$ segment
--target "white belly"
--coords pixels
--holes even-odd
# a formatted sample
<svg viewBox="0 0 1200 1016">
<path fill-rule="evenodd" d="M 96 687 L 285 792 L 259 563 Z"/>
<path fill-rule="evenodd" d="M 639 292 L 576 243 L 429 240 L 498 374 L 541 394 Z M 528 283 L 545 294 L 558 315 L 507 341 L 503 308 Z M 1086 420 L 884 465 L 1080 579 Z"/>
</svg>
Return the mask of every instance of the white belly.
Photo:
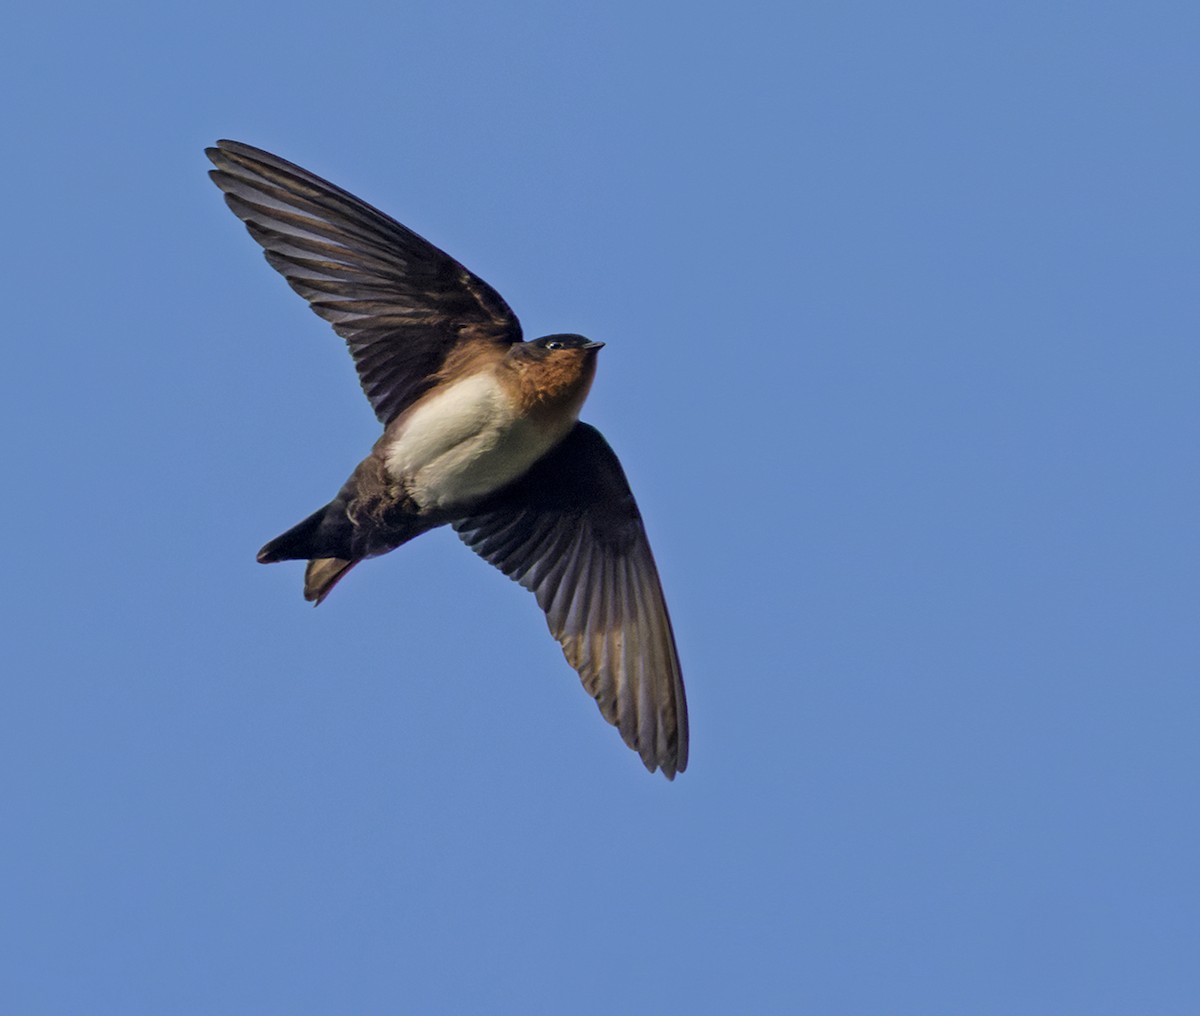
<svg viewBox="0 0 1200 1016">
<path fill-rule="evenodd" d="M 416 407 L 385 450 L 385 461 L 390 474 L 402 480 L 411 496 L 424 509 L 443 509 L 477 500 L 520 477 L 564 436 L 574 420 L 565 419 L 558 428 L 533 427 L 528 420 L 515 418 L 511 404 L 494 376 L 485 373 L 455 384 Z"/>
</svg>

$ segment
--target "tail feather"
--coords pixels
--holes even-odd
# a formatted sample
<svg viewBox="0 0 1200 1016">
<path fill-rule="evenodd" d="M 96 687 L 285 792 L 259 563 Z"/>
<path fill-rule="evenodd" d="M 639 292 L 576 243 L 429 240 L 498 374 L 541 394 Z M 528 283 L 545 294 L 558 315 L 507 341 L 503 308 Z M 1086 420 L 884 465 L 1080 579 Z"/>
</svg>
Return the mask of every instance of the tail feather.
<svg viewBox="0 0 1200 1016">
<path fill-rule="evenodd" d="M 335 499 L 265 545 L 257 554 L 258 561 L 265 564 L 291 560 L 307 560 L 304 594 L 306 600 L 319 604 L 348 570 L 360 560 L 390 551 L 444 521 L 439 517 L 422 515 L 389 492 L 370 486 L 375 478 L 370 471 L 381 468 L 369 457 L 353 474 Z M 364 482 L 368 485 L 367 495 L 361 494 Z"/>
<path fill-rule="evenodd" d="M 265 564 L 288 560 L 304 560 L 319 556 L 318 549 L 320 530 L 328 512 L 328 506 L 320 509 L 276 538 L 268 542 L 258 553 L 257 561 Z"/>
<path fill-rule="evenodd" d="M 358 562 L 354 560 L 348 560 L 337 558 L 317 558 L 309 561 L 305 573 L 304 599 L 318 606 L 342 577 Z"/>
<path fill-rule="evenodd" d="M 265 564 L 291 560 L 309 560 L 305 575 L 304 598 L 318 606 L 345 573 L 361 558 L 351 556 L 349 524 L 342 506 L 335 500 L 266 544 L 258 553 L 257 560 Z"/>
</svg>

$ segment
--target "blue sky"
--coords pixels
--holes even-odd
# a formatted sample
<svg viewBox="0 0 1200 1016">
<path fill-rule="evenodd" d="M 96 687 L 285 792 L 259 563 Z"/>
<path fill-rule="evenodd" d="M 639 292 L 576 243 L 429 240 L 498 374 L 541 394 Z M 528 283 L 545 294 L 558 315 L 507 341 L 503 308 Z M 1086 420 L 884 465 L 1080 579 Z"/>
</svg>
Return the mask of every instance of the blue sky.
<svg viewBox="0 0 1200 1016">
<path fill-rule="evenodd" d="M 1200 989 L 1198 507 L 1198 13 L 1187 3 L 831 4 L 215 4 L 61 4 L 10 13 L 0 50 L 4 95 L 8 368 L 0 378 L 5 457 L 4 707 L 0 711 L 0 996 L 11 1013 L 737 1012 L 1051 1014 L 1193 1014 Z M 356 570 L 318 611 L 302 602 L 299 565 L 257 566 L 256 549 L 329 498 L 378 433 L 341 343 L 274 274 L 209 182 L 202 147 L 224 136 L 279 152 L 380 206 L 463 261 L 505 295 L 530 335 L 576 330 L 607 343 L 585 413 L 620 454 L 645 515 L 676 625 L 692 713 L 692 765 L 673 785 L 646 773 L 579 688 L 530 596 L 441 531 Z"/>
</svg>

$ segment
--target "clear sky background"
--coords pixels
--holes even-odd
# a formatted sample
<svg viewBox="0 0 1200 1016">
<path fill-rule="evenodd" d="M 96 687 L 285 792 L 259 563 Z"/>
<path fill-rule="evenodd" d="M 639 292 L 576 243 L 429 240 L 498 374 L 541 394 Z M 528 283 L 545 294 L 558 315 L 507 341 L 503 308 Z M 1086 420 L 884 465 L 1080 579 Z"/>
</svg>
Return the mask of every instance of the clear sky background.
<svg viewBox="0 0 1200 1016">
<path fill-rule="evenodd" d="M 1195 3 L 218 3 L 23 6 L 7 15 L 0 51 L 3 121 L 5 356 L 0 405 L 6 473 L 0 762 L 0 1008 L 11 1014 L 645 1013 L 1182 1014 L 1200 1005 L 1200 648 L 1198 644 L 1200 17 Z M 378 434 L 341 341 L 276 277 L 208 180 L 202 148 L 223 136 L 277 151 L 377 204 L 466 263 L 507 297 L 530 335 L 576 330 L 607 343 L 584 417 L 610 438 L 639 497 L 673 611 L 692 709 L 692 766 L 674 784 L 646 773 L 578 686 L 531 597 L 442 531 L 356 570 L 317 611 L 301 600 L 301 565 L 257 566 L 257 547 L 327 500 Z"/>
</svg>

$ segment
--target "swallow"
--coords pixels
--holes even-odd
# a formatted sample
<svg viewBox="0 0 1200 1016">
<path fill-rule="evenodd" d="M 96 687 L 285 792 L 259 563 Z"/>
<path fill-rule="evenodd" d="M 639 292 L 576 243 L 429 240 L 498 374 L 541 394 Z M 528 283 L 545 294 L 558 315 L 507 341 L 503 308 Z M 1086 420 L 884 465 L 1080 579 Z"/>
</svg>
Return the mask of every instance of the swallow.
<svg viewBox="0 0 1200 1016">
<path fill-rule="evenodd" d="M 209 174 L 232 210 L 263 249 L 266 259 L 347 344 L 365 394 L 383 427 L 383 433 L 331 502 L 265 545 L 258 554 L 259 563 L 306 560 L 304 598 L 318 606 L 357 563 L 392 551 L 428 530 L 448 524 L 473 551 L 534 594 L 551 632 L 604 715 L 652 773 L 659 768 L 669 780 L 686 769 L 688 757 L 688 721 L 684 687 L 668 609 L 639 510 L 616 455 L 598 431 L 577 418 L 595 376 L 598 349 L 604 345 L 577 334 L 555 334 L 525 342 L 517 317 L 497 291 L 444 252 L 379 210 L 329 182 L 279 157 L 242 143 L 222 139 L 205 152 L 215 167 Z"/>
</svg>

